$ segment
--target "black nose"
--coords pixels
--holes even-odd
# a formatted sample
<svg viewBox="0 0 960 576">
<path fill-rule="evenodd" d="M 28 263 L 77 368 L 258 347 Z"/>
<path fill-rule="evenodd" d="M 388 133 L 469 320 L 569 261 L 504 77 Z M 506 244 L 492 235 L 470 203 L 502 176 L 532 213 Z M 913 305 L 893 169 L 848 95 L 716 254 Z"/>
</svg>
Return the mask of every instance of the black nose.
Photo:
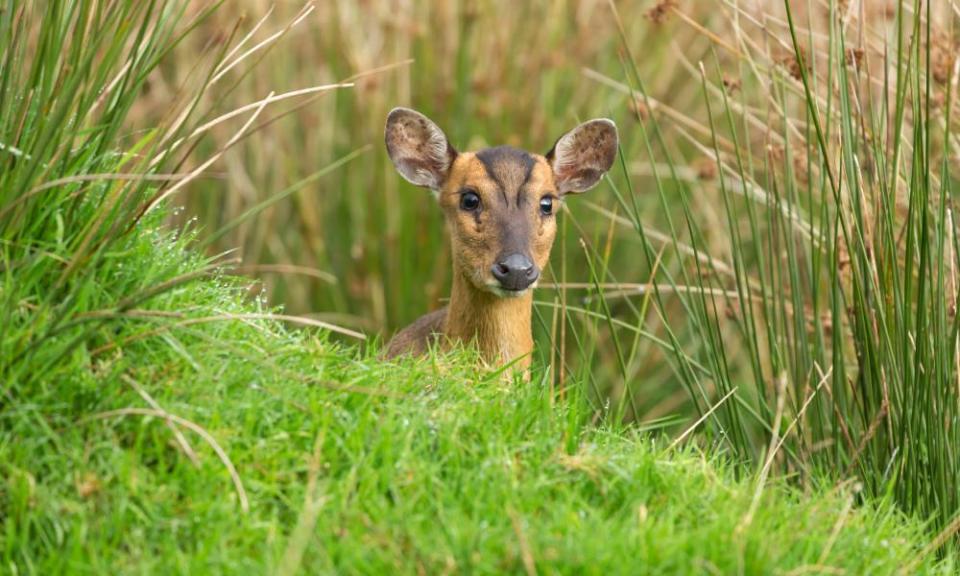
<svg viewBox="0 0 960 576">
<path fill-rule="evenodd" d="M 518 291 L 526 289 L 538 279 L 540 271 L 528 257 L 519 253 L 513 253 L 499 260 L 492 268 L 492 274 L 499 281 L 501 288 L 511 291 Z"/>
</svg>

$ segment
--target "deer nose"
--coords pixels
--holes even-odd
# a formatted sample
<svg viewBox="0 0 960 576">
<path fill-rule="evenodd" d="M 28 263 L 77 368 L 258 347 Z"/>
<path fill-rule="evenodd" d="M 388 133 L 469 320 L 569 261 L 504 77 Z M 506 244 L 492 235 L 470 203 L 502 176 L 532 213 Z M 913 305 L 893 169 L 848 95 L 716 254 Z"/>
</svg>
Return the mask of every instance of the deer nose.
<svg viewBox="0 0 960 576">
<path fill-rule="evenodd" d="M 540 271 L 528 257 L 519 253 L 513 253 L 499 260 L 492 268 L 492 274 L 498 281 L 503 289 L 511 291 L 520 291 L 526 289 L 538 279 Z"/>
</svg>

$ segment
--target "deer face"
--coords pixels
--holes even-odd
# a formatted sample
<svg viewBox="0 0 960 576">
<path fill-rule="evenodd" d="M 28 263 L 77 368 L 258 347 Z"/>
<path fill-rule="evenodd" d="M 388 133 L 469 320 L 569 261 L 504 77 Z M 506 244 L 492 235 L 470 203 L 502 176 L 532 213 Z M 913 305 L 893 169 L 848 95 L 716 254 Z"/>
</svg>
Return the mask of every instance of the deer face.
<svg viewBox="0 0 960 576">
<path fill-rule="evenodd" d="M 504 298 L 522 295 L 535 286 L 548 261 L 556 230 L 556 212 L 566 194 L 582 192 L 594 186 L 613 163 L 618 141 L 616 127 L 609 119 L 590 120 L 562 136 L 551 151 L 544 156 L 505 146 L 458 154 L 441 131 L 430 119 L 413 110 L 397 108 L 388 115 L 385 136 L 388 153 L 400 174 L 413 184 L 430 188 L 437 197 L 448 224 L 455 267 L 478 289 Z"/>
</svg>

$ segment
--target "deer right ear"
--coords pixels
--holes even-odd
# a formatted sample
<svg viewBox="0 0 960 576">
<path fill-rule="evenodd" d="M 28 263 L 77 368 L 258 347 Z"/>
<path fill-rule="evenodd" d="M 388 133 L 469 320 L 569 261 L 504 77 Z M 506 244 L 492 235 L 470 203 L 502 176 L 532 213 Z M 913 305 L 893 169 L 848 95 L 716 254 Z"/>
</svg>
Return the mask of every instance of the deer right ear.
<svg viewBox="0 0 960 576">
<path fill-rule="evenodd" d="M 385 142 L 388 153 L 397 170 L 403 177 L 414 185 L 427 187 L 438 193 L 446 179 L 451 165 L 457 154 L 440 128 L 424 115 L 414 110 L 405 108 L 395 108 L 388 114 L 385 130 Z"/>
<path fill-rule="evenodd" d="M 618 132 L 612 120 L 600 118 L 588 121 L 578 126 L 561 137 L 545 157 L 552 166 L 560 195 L 583 192 L 592 188 L 611 167 L 618 151 Z"/>
</svg>

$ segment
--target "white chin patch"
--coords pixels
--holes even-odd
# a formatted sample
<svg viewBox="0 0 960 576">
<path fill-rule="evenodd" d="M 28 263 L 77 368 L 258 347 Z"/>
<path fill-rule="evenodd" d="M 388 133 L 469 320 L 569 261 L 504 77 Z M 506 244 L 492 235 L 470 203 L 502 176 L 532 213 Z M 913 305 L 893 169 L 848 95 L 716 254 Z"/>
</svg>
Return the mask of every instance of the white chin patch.
<svg viewBox="0 0 960 576">
<path fill-rule="evenodd" d="M 498 283 L 492 282 L 486 284 L 487 289 L 496 296 L 502 298 L 517 298 L 525 295 L 537 287 L 538 281 L 532 284 L 528 287 L 522 290 L 517 291 L 511 290 L 506 290 L 500 287 Z"/>
</svg>

